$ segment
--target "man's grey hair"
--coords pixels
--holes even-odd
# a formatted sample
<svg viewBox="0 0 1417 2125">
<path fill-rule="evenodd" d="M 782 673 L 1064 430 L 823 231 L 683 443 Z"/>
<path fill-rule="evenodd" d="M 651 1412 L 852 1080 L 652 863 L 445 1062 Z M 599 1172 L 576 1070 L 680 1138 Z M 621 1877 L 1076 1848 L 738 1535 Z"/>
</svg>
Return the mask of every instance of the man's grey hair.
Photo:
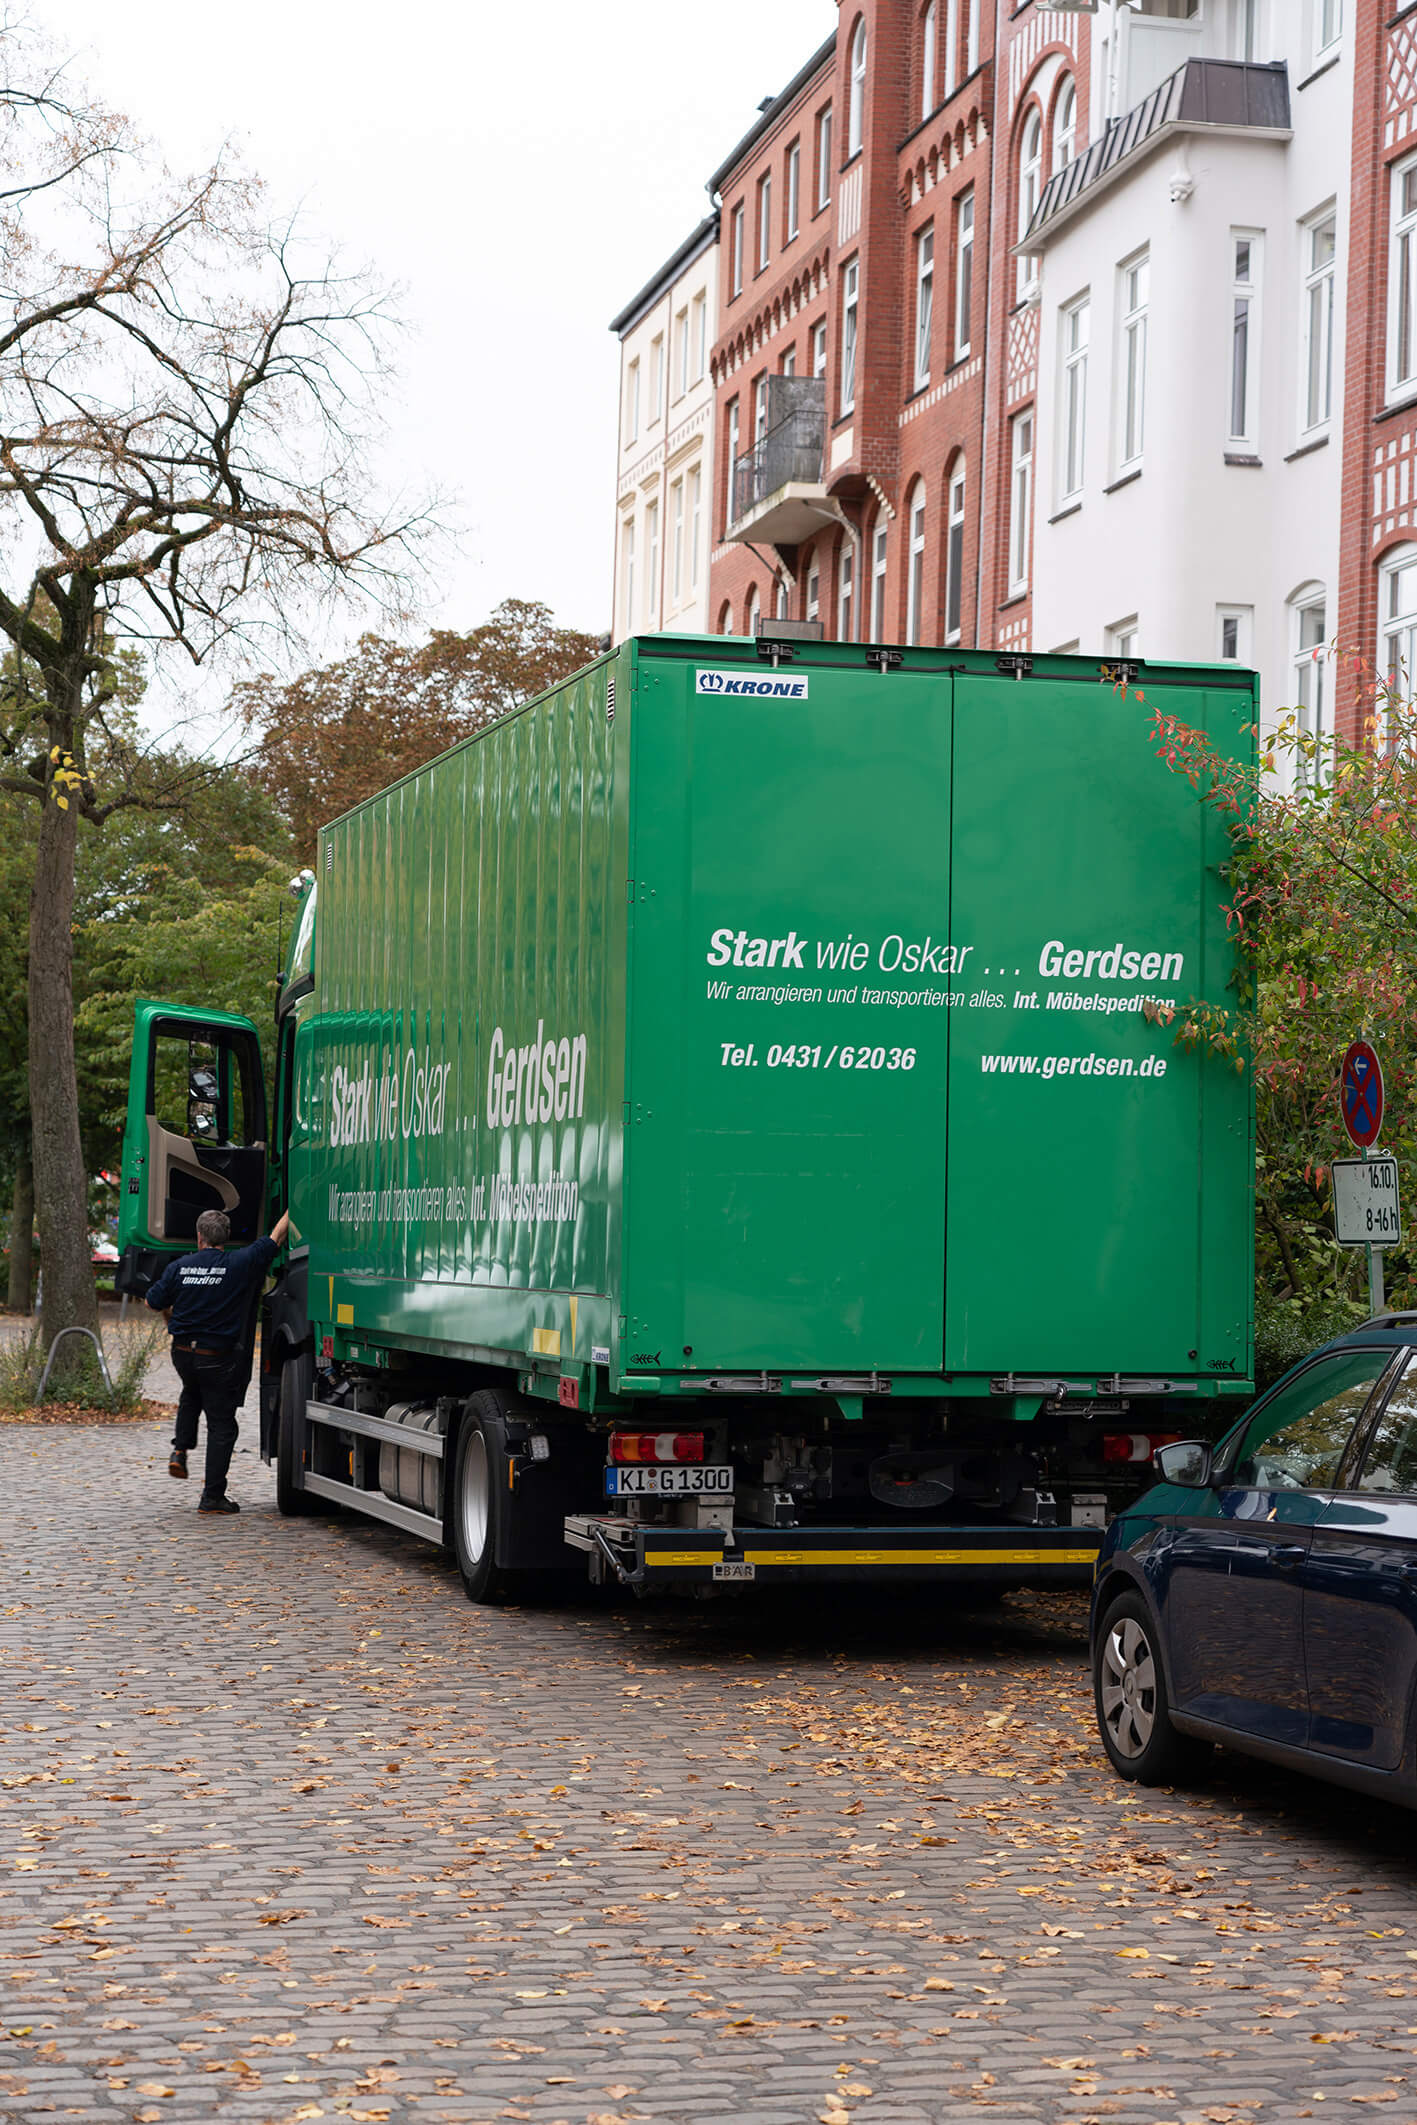
<svg viewBox="0 0 1417 2125">
<path fill-rule="evenodd" d="M 196 1222 L 197 1237 L 211 1247 L 223 1247 L 230 1238 L 230 1219 L 225 1213 L 217 1210 L 208 1210 L 201 1213 Z"/>
</svg>

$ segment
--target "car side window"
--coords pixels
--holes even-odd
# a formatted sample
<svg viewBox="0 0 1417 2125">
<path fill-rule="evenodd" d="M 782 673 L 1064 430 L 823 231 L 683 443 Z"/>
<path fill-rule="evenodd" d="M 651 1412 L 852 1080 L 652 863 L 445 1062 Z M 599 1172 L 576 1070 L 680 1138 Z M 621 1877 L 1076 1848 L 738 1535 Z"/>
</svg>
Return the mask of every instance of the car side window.
<svg viewBox="0 0 1417 2125">
<path fill-rule="evenodd" d="M 1417 1363 L 1411 1361 L 1391 1394 L 1368 1447 L 1357 1489 L 1374 1493 L 1417 1493 Z"/>
<path fill-rule="evenodd" d="M 1391 1348 L 1338 1351 L 1315 1362 L 1256 1411 L 1246 1431 L 1230 1482 L 1238 1486 L 1269 1489 L 1323 1489 L 1332 1486 L 1346 1445 L 1367 1404 L 1374 1385 L 1392 1360 Z"/>
</svg>

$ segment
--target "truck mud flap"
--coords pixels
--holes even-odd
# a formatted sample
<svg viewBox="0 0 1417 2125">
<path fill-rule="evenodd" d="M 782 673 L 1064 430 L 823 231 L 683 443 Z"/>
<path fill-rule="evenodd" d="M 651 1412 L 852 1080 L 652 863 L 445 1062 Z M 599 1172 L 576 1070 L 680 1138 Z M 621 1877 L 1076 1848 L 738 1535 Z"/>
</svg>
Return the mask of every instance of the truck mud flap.
<svg viewBox="0 0 1417 2125">
<path fill-rule="evenodd" d="M 596 1561 L 610 1552 L 623 1568 L 619 1576 L 643 1591 L 724 1584 L 781 1584 L 878 1579 L 887 1583 L 932 1581 L 1022 1587 L 1089 1587 L 1103 1535 L 1101 1530 L 1078 1528 L 1004 1528 L 955 1527 L 770 1529 L 740 1526 L 730 1532 L 647 1527 L 609 1514 L 568 1516 L 565 1525 L 567 1543 Z"/>
</svg>

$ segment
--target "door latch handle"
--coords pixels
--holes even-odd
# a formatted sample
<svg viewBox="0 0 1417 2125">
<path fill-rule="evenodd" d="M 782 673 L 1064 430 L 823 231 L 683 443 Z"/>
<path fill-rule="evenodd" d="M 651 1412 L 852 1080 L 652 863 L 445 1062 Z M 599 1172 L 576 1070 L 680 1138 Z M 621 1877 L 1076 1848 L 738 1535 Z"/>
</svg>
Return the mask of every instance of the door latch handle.
<svg viewBox="0 0 1417 2125">
<path fill-rule="evenodd" d="M 1274 1562 L 1280 1567 L 1291 1568 L 1303 1561 L 1307 1553 L 1306 1549 L 1303 1545 L 1293 1544 L 1277 1545 L 1272 1552 Z"/>
</svg>

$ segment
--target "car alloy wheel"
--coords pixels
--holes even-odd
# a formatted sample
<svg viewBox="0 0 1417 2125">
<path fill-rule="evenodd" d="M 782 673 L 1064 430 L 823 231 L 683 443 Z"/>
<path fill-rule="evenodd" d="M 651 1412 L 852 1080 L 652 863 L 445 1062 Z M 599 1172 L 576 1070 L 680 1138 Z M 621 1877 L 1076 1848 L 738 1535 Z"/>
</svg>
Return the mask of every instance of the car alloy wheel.
<svg viewBox="0 0 1417 2125">
<path fill-rule="evenodd" d="M 1132 1616 L 1122 1615 L 1113 1620 L 1107 1629 L 1100 1659 L 1098 1698 L 1100 1711 L 1118 1755 L 1126 1760 L 1142 1757 L 1153 1737 L 1157 1709 L 1157 1678 L 1154 1654 L 1145 1630 Z"/>
</svg>

